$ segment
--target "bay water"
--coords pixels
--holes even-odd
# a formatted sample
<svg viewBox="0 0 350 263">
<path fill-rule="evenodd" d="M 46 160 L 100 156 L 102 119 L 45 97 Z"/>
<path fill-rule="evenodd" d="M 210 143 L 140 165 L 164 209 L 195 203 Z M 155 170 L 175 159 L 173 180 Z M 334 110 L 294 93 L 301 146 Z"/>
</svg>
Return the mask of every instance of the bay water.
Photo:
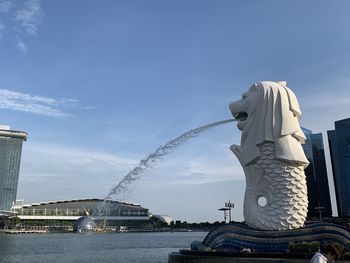
<svg viewBox="0 0 350 263">
<path fill-rule="evenodd" d="M 122 263 L 127 262 L 158 263 L 167 263 L 169 252 L 176 252 L 180 249 L 189 248 L 192 241 L 205 239 L 206 232 L 153 232 L 151 233 L 82 233 L 78 234 L 68 233 L 28 234 L 0 234 L 0 262 L 8 263 L 23 262 L 49 263 L 62 262 L 66 263 L 73 262 L 111 262 Z"/>
</svg>

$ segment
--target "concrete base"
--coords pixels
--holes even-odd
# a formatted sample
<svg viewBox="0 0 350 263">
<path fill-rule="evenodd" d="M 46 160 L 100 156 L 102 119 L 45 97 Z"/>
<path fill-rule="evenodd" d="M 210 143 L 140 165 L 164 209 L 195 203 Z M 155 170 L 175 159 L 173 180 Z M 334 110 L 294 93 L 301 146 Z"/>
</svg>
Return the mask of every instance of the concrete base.
<svg viewBox="0 0 350 263">
<path fill-rule="evenodd" d="M 217 251 L 240 251 L 245 248 L 253 252 L 263 254 L 270 253 L 284 255 L 289 248 L 289 242 L 293 242 L 296 244 L 302 242 L 319 242 L 321 246 L 325 243 L 337 243 L 341 246 L 347 248 L 350 241 L 350 233 L 348 229 L 338 225 L 327 223 L 318 223 L 306 225 L 305 227 L 297 229 L 276 231 L 259 230 L 251 228 L 244 224 L 240 223 L 232 223 L 230 224 L 222 225 L 211 230 L 202 242 L 192 242 L 191 247 L 192 250 L 201 251 L 209 251 L 204 248 L 210 248 Z"/>
<path fill-rule="evenodd" d="M 264 257 L 252 254 L 233 253 L 213 252 L 202 252 L 186 250 L 181 250 L 177 252 L 170 253 L 168 259 L 168 263 L 271 263 L 283 263 L 310 263 L 310 258 L 299 259 L 291 258 L 283 258 L 283 255 L 267 255 Z M 350 261 L 346 260 L 345 259 L 344 263 L 350 263 Z"/>
</svg>

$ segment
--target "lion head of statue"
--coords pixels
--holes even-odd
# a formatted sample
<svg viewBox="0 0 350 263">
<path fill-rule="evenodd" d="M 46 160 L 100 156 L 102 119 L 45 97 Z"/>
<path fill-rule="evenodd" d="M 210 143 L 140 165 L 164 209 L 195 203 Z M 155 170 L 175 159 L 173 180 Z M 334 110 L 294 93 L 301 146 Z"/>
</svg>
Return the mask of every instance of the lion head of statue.
<svg viewBox="0 0 350 263">
<path fill-rule="evenodd" d="M 241 100 L 231 103 L 230 108 L 232 114 L 238 123 L 237 126 L 242 131 L 241 144 L 242 159 L 241 162 L 245 165 L 249 165 L 255 162 L 260 156 L 259 147 L 265 142 L 274 142 L 276 151 L 276 159 L 297 163 L 304 166 L 309 165 L 301 145 L 305 140 L 305 136 L 302 131 L 300 125 L 301 110 L 295 94 L 287 87 L 285 82 L 279 82 L 263 81 L 252 85 L 247 92 L 243 94 Z"/>
</svg>

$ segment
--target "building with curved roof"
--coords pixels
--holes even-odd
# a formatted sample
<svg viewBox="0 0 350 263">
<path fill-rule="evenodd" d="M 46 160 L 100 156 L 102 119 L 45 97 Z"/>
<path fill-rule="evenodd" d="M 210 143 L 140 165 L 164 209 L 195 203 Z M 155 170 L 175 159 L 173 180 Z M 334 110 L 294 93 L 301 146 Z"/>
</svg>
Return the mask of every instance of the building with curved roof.
<svg viewBox="0 0 350 263">
<path fill-rule="evenodd" d="M 115 227 L 126 226 L 132 228 L 150 228 L 150 218 L 154 216 L 148 212 L 150 211 L 138 204 L 110 200 L 106 200 L 94 198 L 95 199 L 86 199 L 66 200 L 52 201 L 28 204 L 23 204 L 23 200 L 16 203 L 12 210 L 21 221 L 21 226 L 29 226 L 33 225 L 40 226 L 73 226 L 76 220 L 84 216 L 90 216 L 96 223 L 103 223 L 108 227 Z"/>
</svg>

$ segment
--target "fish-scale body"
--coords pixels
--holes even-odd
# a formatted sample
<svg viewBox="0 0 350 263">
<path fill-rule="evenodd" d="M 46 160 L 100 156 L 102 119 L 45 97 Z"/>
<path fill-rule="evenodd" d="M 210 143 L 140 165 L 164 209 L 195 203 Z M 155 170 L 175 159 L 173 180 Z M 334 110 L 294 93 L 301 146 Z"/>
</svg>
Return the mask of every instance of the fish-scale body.
<svg viewBox="0 0 350 263">
<path fill-rule="evenodd" d="M 303 227 L 306 218 L 308 205 L 306 181 L 303 170 L 310 164 L 301 145 L 307 140 L 300 126 L 301 110 L 296 95 L 286 86 L 286 82 L 279 82 L 263 81 L 254 84 L 242 95 L 242 99 L 231 103 L 229 107 L 232 114 L 237 120 L 237 128 L 242 131 L 240 146 L 234 145 L 230 147 L 240 161 L 246 176 L 246 189 L 244 205 L 244 217 L 248 226 L 265 230 L 285 230 Z M 267 202 L 263 204 L 257 200 L 266 198 Z"/>
<path fill-rule="evenodd" d="M 275 144 L 272 142 L 264 142 L 259 148 L 260 156 L 254 164 L 249 165 L 244 168 L 246 176 L 246 188 L 244 204 L 244 215 L 246 223 L 252 227 L 268 230 L 282 230 L 298 228 L 303 226 L 307 215 L 307 207 L 308 205 L 306 181 L 304 173 L 304 167 L 299 164 L 276 159 Z M 259 198 L 266 198 L 266 205 L 259 204 Z"/>
</svg>

